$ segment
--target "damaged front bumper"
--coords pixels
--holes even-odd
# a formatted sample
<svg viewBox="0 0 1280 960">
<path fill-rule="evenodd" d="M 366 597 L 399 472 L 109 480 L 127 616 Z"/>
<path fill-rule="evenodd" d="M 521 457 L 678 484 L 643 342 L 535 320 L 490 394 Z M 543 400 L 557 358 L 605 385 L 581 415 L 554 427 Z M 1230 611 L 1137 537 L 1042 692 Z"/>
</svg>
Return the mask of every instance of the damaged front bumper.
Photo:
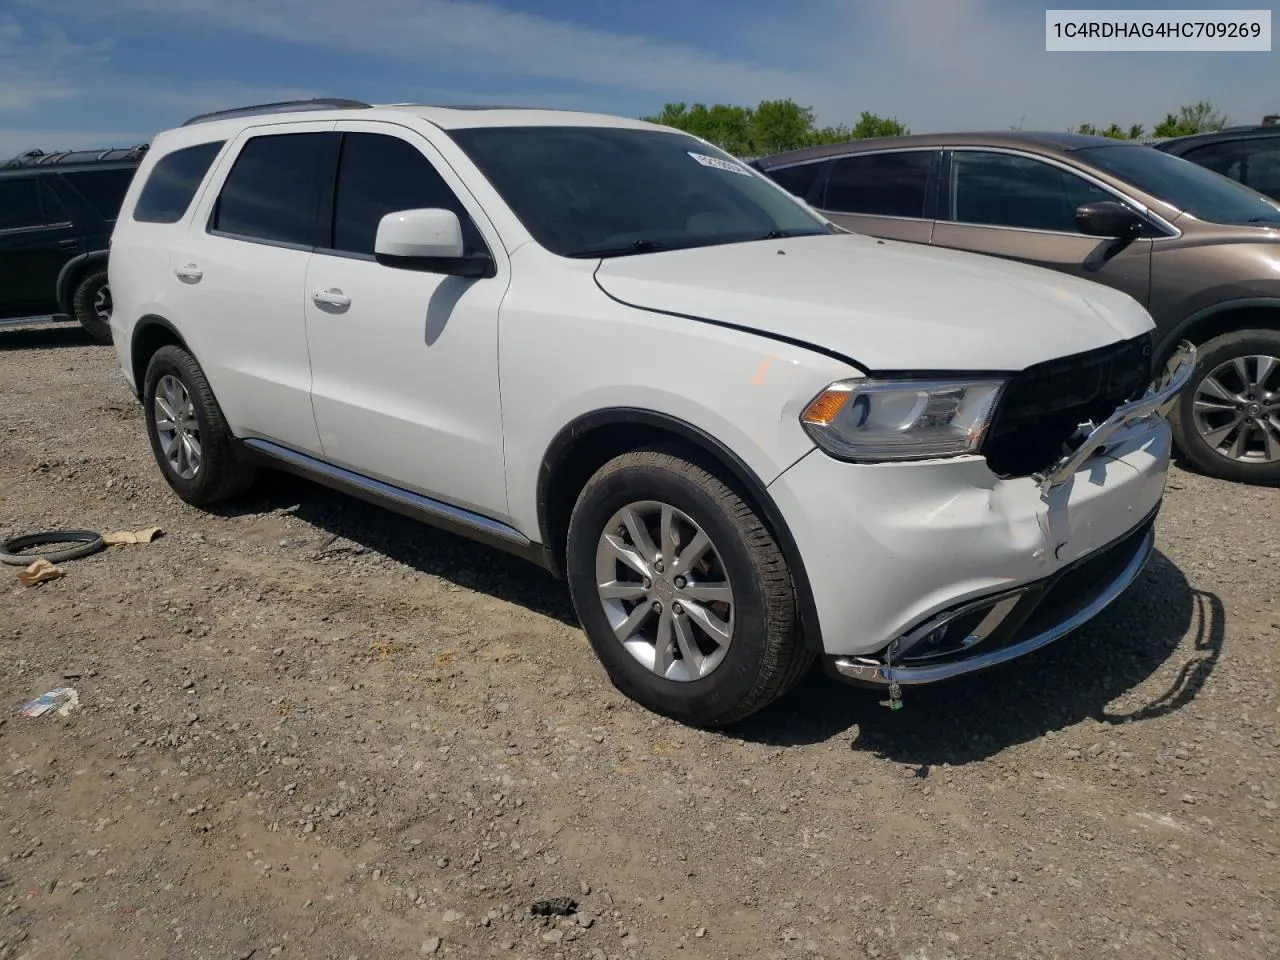
<svg viewBox="0 0 1280 960">
<path fill-rule="evenodd" d="M 1016 659 L 1043 647 L 1084 625 L 1120 596 L 1139 576 L 1154 550 L 1154 514 L 1123 539 L 1043 580 L 1003 593 L 968 602 L 935 617 L 896 640 L 882 658 L 837 657 L 830 664 L 840 678 L 878 686 L 927 684 L 979 671 Z"/>
<path fill-rule="evenodd" d="M 902 634 L 875 656 L 837 656 L 829 660 L 829 667 L 841 678 L 864 684 L 887 686 L 926 684 L 983 670 L 1018 658 L 1043 647 L 1084 625 L 1120 596 L 1136 580 L 1153 552 L 1157 504 L 1141 521 L 1114 540 L 1066 564 L 1047 577 L 956 604 Z M 1196 348 L 1187 342 L 1181 345 L 1160 378 L 1138 399 L 1120 406 L 1102 425 L 1086 425 L 1084 440 L 1050 468 L 1032 477 L 1043 499 L 1061 498 L 1070 482 L 1087 474 L 1090 461 L 1105 455 L 1112 441 L 1141 428 L 1144 422 L 1164 419 L 1192 375 L 1196 361 Z"/>
</svg>

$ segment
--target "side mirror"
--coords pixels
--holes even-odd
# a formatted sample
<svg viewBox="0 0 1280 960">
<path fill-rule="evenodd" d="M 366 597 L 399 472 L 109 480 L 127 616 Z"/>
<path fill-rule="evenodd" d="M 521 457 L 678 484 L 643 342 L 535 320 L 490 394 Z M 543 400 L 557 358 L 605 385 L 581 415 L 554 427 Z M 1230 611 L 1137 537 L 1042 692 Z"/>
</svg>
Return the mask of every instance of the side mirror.
<svg viewBox="0 0 1280 960">
<path fill-rule="evenodd" d="M 1120 203 L 1113 201 L 1100 201 L 1080 206 L 1075 213 L 1075 221 L 1080 232 L 1086 235 L 1106 238 L 1130 240 L 1139 238 L 1143 233 L 1145 222 L 1136 212 Z"/>
<path fill-rule="evenodd" d="M 457 215 L 450 210 L 433 208 L 398 211 L 386 215 L 380 220 L 375 238 L 374 251 L 377 262 L 386 266 L 465 277 L 493 276 L 493 259 L 486 253 L 468 255 L 465 250 L 461 224 Z"/>
</svg>

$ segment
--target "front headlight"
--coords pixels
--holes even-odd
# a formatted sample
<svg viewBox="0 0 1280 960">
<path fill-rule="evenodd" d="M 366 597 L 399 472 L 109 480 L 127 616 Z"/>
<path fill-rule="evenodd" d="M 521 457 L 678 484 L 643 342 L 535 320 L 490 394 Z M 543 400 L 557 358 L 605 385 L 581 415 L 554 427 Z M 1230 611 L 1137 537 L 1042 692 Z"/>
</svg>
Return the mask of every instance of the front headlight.
<svg viewBox="0 0 1280 960">
<path fill-rule="evenodd" d="M 931 380 L 852 380 L 833 383 L 805 408 L 800 420 L 813 440 L 830 455 L 847 460 L 874 461 L 946 457 L 975 453 L 984 435 L 1006 381 L 1000 380 L 950 381 Z"/>
</svg>

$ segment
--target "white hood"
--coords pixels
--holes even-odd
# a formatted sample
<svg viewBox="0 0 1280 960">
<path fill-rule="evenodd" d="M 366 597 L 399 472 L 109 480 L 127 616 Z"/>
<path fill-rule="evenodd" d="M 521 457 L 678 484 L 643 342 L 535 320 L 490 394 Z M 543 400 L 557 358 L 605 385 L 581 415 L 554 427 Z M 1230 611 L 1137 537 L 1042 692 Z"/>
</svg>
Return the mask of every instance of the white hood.
<svg viewBox="0 0 1280 960">
<path fill-rule="evenodd" d="M 1044 269 L 978 255 L 844 234 L 714 246 L 605 259 L 596 271 L 599 285 L 612 297 L 633 306 L 717 321 L 812 344 L 851 359 L 865 371 L 954 370 L 1017 371 L 1042 361 L 1093 349 L 1142 334 L 1154 326 L 1147 311 L 1128 295 L 1101 285 Z"/>
</svg>

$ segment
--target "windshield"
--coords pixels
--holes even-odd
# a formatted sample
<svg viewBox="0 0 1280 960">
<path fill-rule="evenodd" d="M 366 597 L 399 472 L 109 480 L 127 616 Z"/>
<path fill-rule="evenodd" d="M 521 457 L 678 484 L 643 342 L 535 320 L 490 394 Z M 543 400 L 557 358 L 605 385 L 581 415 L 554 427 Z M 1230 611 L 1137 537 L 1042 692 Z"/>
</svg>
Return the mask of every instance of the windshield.
<svg viewBox="0 0 1280 960">
<path fill-rule="evenodd" d="M 1077 151 L 1081 159 L 1101 169 L 1126 180 L 1142 190 L 1201 220 L 1219 224 L 1280 226 L 1280 207 L 1261 194 L 1232 180 L 1186 160 L 1167 154 L 1152 147 L 1132 145 L 1085 147 Z"/>
<path fill-rule="evenodd" d="M 831 232 L 825 222 L 775 186 L 728 155 L 686 135 L 656 130 L 622 128 L 530 126 L 507 128 L 475 128 L 451 131 L 453 138 L 489 180 L 539 244 L 566 257 L 620 256 L 683 248 Z"/>
</svg>

